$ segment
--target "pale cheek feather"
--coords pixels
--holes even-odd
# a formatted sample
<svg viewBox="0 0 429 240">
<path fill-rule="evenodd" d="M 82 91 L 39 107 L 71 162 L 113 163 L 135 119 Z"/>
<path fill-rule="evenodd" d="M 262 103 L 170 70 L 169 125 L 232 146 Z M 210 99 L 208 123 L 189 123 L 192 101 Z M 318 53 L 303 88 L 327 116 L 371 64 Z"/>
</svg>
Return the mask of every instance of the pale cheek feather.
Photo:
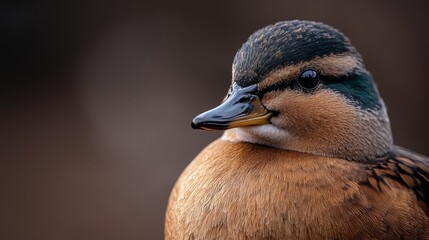
<svg viewBox="0 0 429 240">
<path fill-rule="evenodd" d="M 288 131 L 284 129 L 279 128 L 271 124 L 256 126 L 250 127 L 236 128 L 228 130 L 223 134 L 222 139 L 225 140 L 235 142 L 247 142 L 260 144 L 275 147 L 280 147 L 281 144 L 287 143 L 290 139 L 290 135 Z"/>
</svg>

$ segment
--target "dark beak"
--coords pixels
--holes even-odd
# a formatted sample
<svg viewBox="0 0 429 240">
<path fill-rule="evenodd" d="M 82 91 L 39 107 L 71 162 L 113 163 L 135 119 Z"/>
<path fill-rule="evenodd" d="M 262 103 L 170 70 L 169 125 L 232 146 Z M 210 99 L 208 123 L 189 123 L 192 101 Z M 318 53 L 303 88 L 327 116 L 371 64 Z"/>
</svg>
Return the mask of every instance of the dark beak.
<svg viewBox="0 0 429 240">
<path fill-rule="evenodd" d="M 194 118 L 192 122 L 192 128 L 196 129 L 213 130 L 223 130 L 232 128 L 268 124 L 271 114 L 262 104 L 259 98 L 256 94 L 257 90 L 257 84 L 246 87 L 241 87 L 234 83 L 232 91 L 229 96 L 222 104 L 215 108 L 201 114 Z"/>
</svg>

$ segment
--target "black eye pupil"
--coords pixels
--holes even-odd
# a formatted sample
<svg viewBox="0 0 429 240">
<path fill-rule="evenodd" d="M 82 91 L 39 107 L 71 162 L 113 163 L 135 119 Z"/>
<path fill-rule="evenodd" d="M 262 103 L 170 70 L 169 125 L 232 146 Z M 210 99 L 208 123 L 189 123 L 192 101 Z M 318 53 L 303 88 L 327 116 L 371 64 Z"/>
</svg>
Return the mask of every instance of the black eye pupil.
<svg viewBox="0 0 429 240">
<path fill-rule="evenodd" d="M 311 70 L 306 70 L 303 72 L 301 74 L 298 80 L 298 84 L 302 87 L 306 89 L 312 89 L 316 88 L 319 83 L 319 78 L 318 73 L 314 70 L 309 69 Z"/>
</svg>

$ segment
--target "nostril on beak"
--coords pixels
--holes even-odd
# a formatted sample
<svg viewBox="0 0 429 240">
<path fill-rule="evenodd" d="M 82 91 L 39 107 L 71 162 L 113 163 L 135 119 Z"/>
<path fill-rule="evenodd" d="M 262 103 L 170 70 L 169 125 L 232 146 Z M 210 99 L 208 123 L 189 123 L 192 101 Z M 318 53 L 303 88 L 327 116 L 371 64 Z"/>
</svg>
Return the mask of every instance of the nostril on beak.
<svg viewBox="0 0 429 240">
<path fill-rule="evenodd" d="M 252 96 L 243 96 L 243 97 L 239 99 L 239 103 L 245 103 L 249 102 L 255 98 Z"/>
</svg>

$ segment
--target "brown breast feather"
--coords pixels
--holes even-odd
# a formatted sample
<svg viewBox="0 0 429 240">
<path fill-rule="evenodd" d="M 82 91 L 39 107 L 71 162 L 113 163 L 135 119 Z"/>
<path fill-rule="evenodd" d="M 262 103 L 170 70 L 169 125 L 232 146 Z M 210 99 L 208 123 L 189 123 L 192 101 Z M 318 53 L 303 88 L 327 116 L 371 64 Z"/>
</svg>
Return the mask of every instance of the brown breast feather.
<svg viewBox="0 0 429 240">
<path fill-rule="evenodd" d="M 410 239 L 429 239 L 428 200 L 428 159 L 396 147 L 394 152 L 368 164 L 338 159 L 318 157 L 251 144 L 216 141 L 206 148 L 187 168 L 179 179 L 172 192 L 167 210 L 165 232 L 166 239 L 350 239 L 402 239 L 406 237 Z"/>
</svg>

